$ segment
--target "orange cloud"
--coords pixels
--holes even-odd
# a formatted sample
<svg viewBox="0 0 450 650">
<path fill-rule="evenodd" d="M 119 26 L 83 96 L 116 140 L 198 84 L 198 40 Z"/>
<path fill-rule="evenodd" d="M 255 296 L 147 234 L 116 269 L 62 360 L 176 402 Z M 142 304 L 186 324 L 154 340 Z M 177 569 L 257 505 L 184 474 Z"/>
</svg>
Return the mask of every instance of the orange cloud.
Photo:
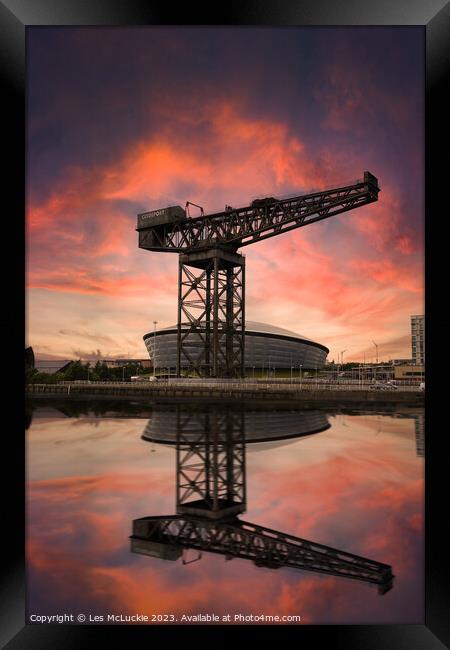
<svg viewBox="0 0 450 650">
<path fill-rule="evenodd" d="M 174 306 L 176 286 L 175 257 L 171 268 L 167 255 L 149 254 L 137 248 L 135 221 L 137 211 L 191 199 L 211 210 L 222 209 L 225 203 L 237 205 L 269 191 L 279 195 L 339 184 L 344 177 L 361 175 L 359 159 L 328 149 L 316 150 L 313 157 L 305 143 L 284 124 L 273 120 L 251 117 L 238 102 L 221 104 L 207 103 L 193 112 L 192 107 L 172 109 L 174 128 L 164 127 L 161 132 L 128 145 L 113 163 L 88 169 L 68 169 L 64 181 L 41 205 L 30 201 L 27 214 L 29 238 L 28 284 L 30 288 L 84 295 L 98 295 L 106 298 L 146 296 L 159 304 L 165 304 L 168 291 L 172 291 Z M 351 323 L 352 332 L 364 332 L 376 322 L 383 331 L 373 332 L 373 336 L 392 336 L 393 317 L 399 321 L 408 310 L 413 313 L 423 292 L 419 262 L 412 254 L 418 246 L 402 219 L 402 206 L 398 194 L 385 184 L 378 203 L 327 221 L 248 248 L 248 306 L 267 298 L 272 299 L 286 312 L 295 305 L 313 309 L 326 322 L 331 341 L 344 322 Z M 405 267 L 404 256 L 412 257 Z M 188 135 L 183 138 L 181 125 Z"/>
</svg>

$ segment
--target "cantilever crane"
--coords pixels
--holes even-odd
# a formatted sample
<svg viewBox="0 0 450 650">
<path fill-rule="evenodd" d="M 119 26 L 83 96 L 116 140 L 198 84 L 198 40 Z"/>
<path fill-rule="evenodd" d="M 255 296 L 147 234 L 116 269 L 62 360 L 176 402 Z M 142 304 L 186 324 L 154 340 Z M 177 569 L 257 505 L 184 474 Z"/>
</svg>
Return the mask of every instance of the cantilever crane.
<svg viewBox="0 0 450 650">
<path fill-rule="evenodd" d="M 202 552 L 221 554 L 228 560 L 235 558 L 250 560 L 257 566 L 275 569 L 286 567 L 353 579 L 377 585 L 379 594 L 383 595 L 392 588 L 394 576 L 390 565 L 242 520 L 238 517 L 247 509 L 245 414 L 230 407 L 192 412 L 182 411 L 179 404 L 176 411 L 176 460 L 177 474 L 175 515 L 149 516 L 133 520 L 131 540 L 131 552 L 174 561 L 183 556 L 183 550 L 195 549 L 201 558 Z"/>
<path fill-rule="evenodd" d="M 377 178 L 366 170 L 363 179 L 353 184 L 304 195 L 279 200 L 272 197 L 257 199 L 248 206 L 236 209 L 229 206 L 222 212 L 207 215 L 191 218 L 181 206 L 172 206 L 139 214 L 136 229 L 139 234 L 139 247 L 150 251 L 179 253 L 177 374 L 180 375 L 182 366 L 202 377 L 231 377 L 244 376 L 245 302 L 245 258 L 236 251 L 242 247 L 377 201 L 380 189 Z"/>
</svg>

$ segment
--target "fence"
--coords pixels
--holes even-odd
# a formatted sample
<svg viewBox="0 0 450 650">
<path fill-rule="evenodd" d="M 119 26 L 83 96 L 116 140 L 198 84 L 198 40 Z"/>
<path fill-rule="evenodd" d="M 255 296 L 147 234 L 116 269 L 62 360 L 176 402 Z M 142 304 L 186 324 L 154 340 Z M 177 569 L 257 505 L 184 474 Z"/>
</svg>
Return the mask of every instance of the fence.
<svg viewBox="0 0 450 650">
<path fill-rule="evenodd" d="M 68 394 L 80 392 L 80 394 L 93 393 L 105 394 L 105 389 L 109 388 L 122 394 L 155 393 L 167 392 L 174 390 L 186 393 L 204 391 L 210 393 L 227 393 L 234 392 L 244 394 L 250 393 L 299 394 L 303 392 L 320 392 L 343 391 L 350 392 L 359 391 L 368 393 L 381 392 L 399 393 L 408 392 L 423 393 L 418 385 L 408 386 L 402 385 L 396 388 L 387 385 L 366 383 L 328 383 L 312 382 L 292 383 L 267 382 L 257 381 L 253 382 L 229 380 L 175 380 L 171 379 L 154 382 L 127 382 L 113 381 L 103 382 L 99 381 L 61 382 L 54 384 L 28 384 L 26 388 L 28 393 L 55 393 Z"/>
</svg>

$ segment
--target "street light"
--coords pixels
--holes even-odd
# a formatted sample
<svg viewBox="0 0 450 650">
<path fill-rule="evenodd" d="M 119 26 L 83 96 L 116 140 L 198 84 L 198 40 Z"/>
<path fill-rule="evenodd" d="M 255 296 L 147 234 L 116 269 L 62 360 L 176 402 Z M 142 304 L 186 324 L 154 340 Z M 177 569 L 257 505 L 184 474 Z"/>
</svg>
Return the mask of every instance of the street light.
<svg viewBox="0 0 450 650">
<path fill-rule="evenodd" d="M 300 380 L 300 389 L 302 386 L 302 364 L 299 364 Z"/>
<path fill-rule="evenodd" d="M 153 376 L 155 379 L 156 373 L 156 326 L 158 322 L 159 321 L 153 321 L 154 327 L 153 347 Z"/>
<path fill-rule="evenodd" d="M 377 375 L 378 355 L 378 346 L 372 339 L 372 343 L 374 344 L 376 351 L 376 359 L 375 370 L 374 375 L 375 381 L 376 383 Z"/>
<path fill-rule="evenodd" d="M 372 339 L 372 343 L 374 344 L 376 351 L 376 364 L 378 364 L 378 346 Z"/>
<path fill-rule="evenodd" d="M 347 349 L 346 349 L 340 352 L 341 358 L 341 371 L 343 368 L 343 355 L 345 351 L 346 353 Z"/>
</svg>

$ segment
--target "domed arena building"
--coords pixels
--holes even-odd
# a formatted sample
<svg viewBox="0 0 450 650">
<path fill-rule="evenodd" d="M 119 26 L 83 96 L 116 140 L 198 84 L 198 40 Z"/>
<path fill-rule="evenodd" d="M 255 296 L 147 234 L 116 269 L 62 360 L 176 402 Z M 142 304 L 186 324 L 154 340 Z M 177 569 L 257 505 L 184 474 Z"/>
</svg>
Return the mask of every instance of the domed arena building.
<svg viewBox="0 0 450 650">
<path fill-rule="evenodd" d="M 247 376 L 254 371 L 276 371 L 293 368 L 306 370 L 323 369 L 329 349 L 323 345 L 295 332 L 269 324 L 247 321 L 245 331 L 245 366 Z M 146 333 L 143 338 L 152 362 L 155 358 L 155 368 L 164 369 L 171 374 L 176 372 L 177 358 L 177 325 Z M 195 342 L 191 353 L 195 354 Z M 189 336 L 186 343 L 189 345 Z"/>
</svg>

